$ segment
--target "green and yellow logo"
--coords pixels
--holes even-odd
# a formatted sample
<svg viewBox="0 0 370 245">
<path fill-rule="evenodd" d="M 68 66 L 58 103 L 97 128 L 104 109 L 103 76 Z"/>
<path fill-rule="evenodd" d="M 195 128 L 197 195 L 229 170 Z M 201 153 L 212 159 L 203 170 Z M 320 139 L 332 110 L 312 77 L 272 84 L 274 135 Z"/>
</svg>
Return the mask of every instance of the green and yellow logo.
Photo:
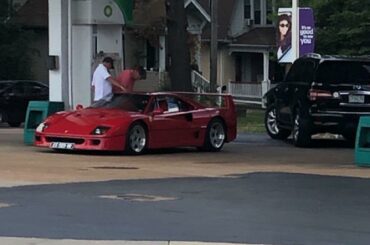
<svg viewBox="0 0 370 245">
<path fill-rule="evenodd" d="M 104 14 L 107 18 L 108 17 L 112 16 L 113 12 L 113 10 L 111 6 L 110 5 L 106 5 L 108 6 L 105 6 L 104 10 Z"/>
</svg>

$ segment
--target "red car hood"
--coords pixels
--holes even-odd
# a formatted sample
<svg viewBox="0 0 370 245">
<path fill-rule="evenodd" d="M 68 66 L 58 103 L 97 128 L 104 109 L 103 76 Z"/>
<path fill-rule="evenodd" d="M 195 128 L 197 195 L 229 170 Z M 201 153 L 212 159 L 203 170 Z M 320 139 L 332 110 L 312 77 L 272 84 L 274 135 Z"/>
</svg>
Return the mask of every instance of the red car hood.
<svg viewBox="0 0 370 245">
<path fill-rule="evenodd" d="M 124 111 L 117 109 L 96 109 L 88 108 L 83 110 L 68 112 L 64 112 L 55 114 L 47 119 L 45 122 L 48 126 L 43 133 L 57 134 L 80 135 L 90 135 L 91 133 L 96 127 L 101 126 L 109 127 L 112 128 L 108 131 L 107 135 L 112 135 L 121 134 L 125 132 L 130 124 L 134 119 L 139 117 L 144 118 L 143 114 L 135 112 L 130 112 Z"/>
</svg>

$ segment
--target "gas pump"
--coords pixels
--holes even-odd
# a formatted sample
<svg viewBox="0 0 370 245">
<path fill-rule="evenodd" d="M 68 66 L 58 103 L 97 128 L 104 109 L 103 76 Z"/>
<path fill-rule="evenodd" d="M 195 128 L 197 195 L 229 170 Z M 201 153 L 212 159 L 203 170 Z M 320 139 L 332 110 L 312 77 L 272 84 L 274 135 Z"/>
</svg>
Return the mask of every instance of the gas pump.
<svg viewBox="0 0 370 245">
<path fill-rule="evenodd" d="M 91 83 L 92 75 L 96 66 L 105 56 L 109 56 L 113 58 L 115 62 L 115 72 L 117 73 L 123 68 L 123 34 L 122 30 L 125 23 L 125 19 L 132 11 L 132 1 L 122 0 L 49 0 L 49 55 L 55 55 L 60 62 L 60 68 L 56 70 L 50 70 L 50 101 L 59 101 L 63 100 L 67 108 L 72 108 L 79 104 L 86 106 L 90 105 L 91 101 Z"/>
</svg>

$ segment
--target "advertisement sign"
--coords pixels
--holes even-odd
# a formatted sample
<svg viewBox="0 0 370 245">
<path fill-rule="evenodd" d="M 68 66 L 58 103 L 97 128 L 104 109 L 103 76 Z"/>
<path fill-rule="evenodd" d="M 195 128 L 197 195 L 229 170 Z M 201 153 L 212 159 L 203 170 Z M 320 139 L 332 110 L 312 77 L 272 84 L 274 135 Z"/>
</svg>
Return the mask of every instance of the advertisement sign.
<svg viewBox="0 0 370 245">
<path fill-rule="evenodd" d="M 281 63 L 291 63 L 293 62 L 295 58 L 293 52 L 291 42 L 292 44 L 292 9 L 290 8 L 279 8 L 278 12 L 277 31 L 277 54 L 278 62 Z"/>
<path fill-rule="evenodd" d="M 296 57 L 292 49 L 292 42 L 295 38 L 292 38 L 292 8 L 279 8 L 278 12 L 277 31 L 277 57 L 279 63 L 293 63 Z M 299 8 L 299 24 L 298 35 L 299 55 L 296 56 L 301 56 L 305 54 L 314 52 L 314 23 L 313 12 L 311 8 Z"/>
<path fill-rule="evenodd" d="M 300 8 L 299 13 L 299 56 L 302 56 L 307 53 L 313 53 L 314 51 L 314 23 L 313 10 L 310 8 Z"/>
</svg>

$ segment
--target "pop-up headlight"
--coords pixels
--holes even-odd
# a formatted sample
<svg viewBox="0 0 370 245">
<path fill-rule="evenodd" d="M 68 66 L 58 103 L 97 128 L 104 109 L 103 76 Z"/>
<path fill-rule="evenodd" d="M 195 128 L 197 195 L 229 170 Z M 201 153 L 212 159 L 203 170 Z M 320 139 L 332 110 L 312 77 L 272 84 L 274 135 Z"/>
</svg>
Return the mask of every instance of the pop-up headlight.
<svg viewBox="0 0 370 245">
<path fill-rule="evenodd" d="M 36 129 L 37 130 L 35 131 L 40 133 L 44 131 L 48 126 L 46 123 L 43 122 L 39 124 Z"/>
<path fill-rule="evenodd" d="M 102 135 L 106 134 L 106 133 L 110 128 L 111 127 L 99 126 L 95 128 L 92 133 L 94 135 Z"/>
</svg>

